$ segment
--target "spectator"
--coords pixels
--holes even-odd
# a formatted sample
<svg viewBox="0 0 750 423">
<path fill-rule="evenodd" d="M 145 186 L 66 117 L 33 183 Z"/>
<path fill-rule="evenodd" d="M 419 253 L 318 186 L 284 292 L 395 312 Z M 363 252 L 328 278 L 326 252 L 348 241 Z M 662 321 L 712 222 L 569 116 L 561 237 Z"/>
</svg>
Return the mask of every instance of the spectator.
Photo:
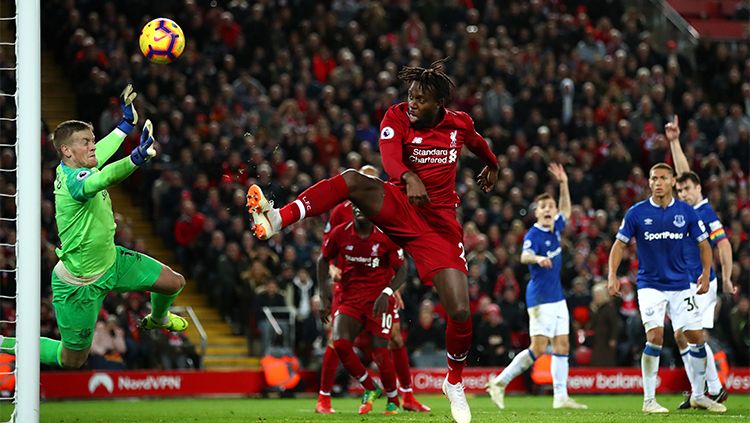
<svg viewBox="0 0 750 423">
<path fill-rule="evenodd" d="M 91 347 L 90 364 L 93 369 L 108 370 L 125 370 L 126 366 L 123 358 L 127 350 L 123 329 L 117 325 L 117 316 L 111 315 L 101 316 L 96 326 Z"/>
<path fill-rule="evenodd" d="M 616 348 L 619 337 L 621 323 L 614 305 L 610 299 L 605 282 L 599 282 L 592 288 L 593 298 L 591 305 L 591 315 L 587 327 L 591 340 L 592 357 L 590 365 L 594 367 L 612 367 L 616 366 Z"/>
<path fill-rule="evenodd" d="M 508 326 L 504 323 L 499 306 L 495 304 L 490 304 L 486 309 L 483 318 L 476 331 L 474 338 L 476 343 L 475 349 L 477 356 L 477 365 L 494 367 L 501 366 L 506 366 L 510 361 L 509 353 L 512 349 L 511 343 L 511 335 Z"/>
<path fill-rule="evenodd" d="M 737 364 L 747 366 L 750 362 L 750 299 L 744 295 L 731 310 L 731 328 L 732 344 L 734 349 L 735 359 Z"/>
</svg>

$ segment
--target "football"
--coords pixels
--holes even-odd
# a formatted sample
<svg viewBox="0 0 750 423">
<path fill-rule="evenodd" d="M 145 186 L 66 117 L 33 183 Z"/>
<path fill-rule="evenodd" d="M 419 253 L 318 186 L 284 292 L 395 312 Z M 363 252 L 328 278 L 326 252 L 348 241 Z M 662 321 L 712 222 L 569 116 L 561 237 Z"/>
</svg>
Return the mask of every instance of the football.
<svg viewBox="0 0 750 423">
<path fill-rule="evenodd" d="M 185 38 L 182 29 L 172 20 L 165 18 L 157 18 L 147 23 L 141 31 L 139 39 L 140 48 L 144 56 L 153 63 L 160 64 L 168 64 L 179 58 L 183 51 L 185 46 Z"/>
</svg>

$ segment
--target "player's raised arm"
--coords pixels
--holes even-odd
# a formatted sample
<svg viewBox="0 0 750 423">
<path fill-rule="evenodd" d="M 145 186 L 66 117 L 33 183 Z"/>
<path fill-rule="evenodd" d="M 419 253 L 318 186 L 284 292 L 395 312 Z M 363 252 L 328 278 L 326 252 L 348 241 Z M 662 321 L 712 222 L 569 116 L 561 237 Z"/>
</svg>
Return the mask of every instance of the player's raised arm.
<svg viewBox="0 0 750 423">
<path fill-rule="evenodd" d="M 566 221 L 569 219 L 571 212 L 571 201 L 568 183 L 568 178 L 563 166 L 556 163 L 551 163 L 547 170 L 556 178 L 560 185 L 559 190 L 559 210 Z"/>
<path fill-rule="evenodd" d="M 115 129 L 97 143 L 96 154 L 97 163 L 96 167 L 100 169 L 119 148 L 125 137 L 131 133 L 138 121 L 138 115 L 133 102 L 137 95 L 130 83 L 123 90 L 119 97 L 121 109 L 123 113 L 123 118 Z"/>
<path fill-rule="evenodd" d="M 675 166 L 675 169 L 678 176 L 682 174 L 690 171 L 689 165 L 685 154 L 681 146 L 679 137 L 680 135 L 679 120 L 676 114 L 674 120 L 665 125 L 665 136 L 669 142 Z"/>
<path fill-rule="evenodd" d="M 89 198 L 98 192 L 116 184 L 120 182 L 126 178 L 138 168 L 156 155 L 156 151 L 154 147 L 153 128 L 149 119 L 144 125 L 140 143 L 131 153 L 129 157 L 126 157 L 106 166 L 99 172 L 92 173 L 83 177 L 83 195 Z"/>
</svg>

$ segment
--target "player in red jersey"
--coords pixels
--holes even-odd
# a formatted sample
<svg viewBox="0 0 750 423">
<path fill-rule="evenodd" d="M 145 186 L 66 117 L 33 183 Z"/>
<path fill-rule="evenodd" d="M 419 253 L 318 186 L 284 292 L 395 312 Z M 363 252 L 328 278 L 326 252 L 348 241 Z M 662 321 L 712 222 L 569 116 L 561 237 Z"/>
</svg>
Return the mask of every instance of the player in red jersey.
<svg viewBox="0 0 750 423">
<path fill-rule="evenodd" d="M 268 239 L 285 227 L 307 217 L 320 215 L 347 199 L 359 208 L 369 219 L 412 256 L 422 281 L 434 285 L 447 313 L 446 342 L 448 354 L 448 373 L 443 384 L 443 391 L 449 399 L 453 418 L 459 423 L 471 422 L 471 412 L 465 396 L 461 373 L 471 344 L 471 333 L 466 262 L 464 256 L 462 226 L 457 222 L 455 210 L 460 201 L 455 191 L 456 170 L 461 150 L 464 144 L 486 164 L 477 178 L 479 187 L 486 192 L 492 189 L 497 179 L 498 163 L 486 141 L 474 129 L 473 121 L 466 113 L 445 108 L 455 84 L 443 70 L 443 59 L 427 67 L 404 67 L 399 73 L 399 78 L 409 84 L 408 101 L 390 107 L 382 120 L 379 144 L 384 168 L 390 178 L 386 183 L 351 169 L 331 178 L 320 181 L 300 194 L 295 201 L 279 209 L 274 209 L 256 184 L 248 188 L 248 207 L 255 225 L 254 234 L 260 239 Z"/>
<path fill-rule="evenodd" d="M 385 414 L 397 414 L 399 407 L 395 370 L 388 346 L 392 324 L 393 294 L 405 281 L 406 270 L 403 257 L 403 251 L 354 207 L 354 221 L 335 227 L 326 240 L 319 260 L 317 273 L 323 302 L 321 317 L 326 323 L 331 313 L 331 290 L 328 282 L 330 261 L 336 258 L 342 270 L 340 283 L 342 292 L 341 301 L 334 315 L 333 328 L 334 347 L 344 366 L 351 375 L 361 382 L 365 390 L 358 414 L 368 414 L 372 409 L 372 401 L 380 396 L 382 390 L 374 383 L 366 369 L 354 352 L 353 343 L 357 336 L 364 331 L 372 335 L 373 357 L 378 366 L 388 400 Z"/>
<path fill-rule="evenodd" d="M 393 324 L 389 346 L 395 367 L 402 399 L 402 408 L 407 411 L 424 412 L 431 412 L 430 407 L 420 403 L 414 395 L 411 385 L 411 373 L 408 353 L 401 335 L 399 310 L 403 308 L 403 302 L 398 291 L 394 291 L 395 302 L 393 310 Z M 332 337 L 329 332 L 329 342 L 323 356 L 321 368 L 321 379 L 318 400 L 316 404 L 316 412 L 322 414 L 332 414 L 336 412 L 331 405 L 331 393 L 334 383 L 336 369 L 339 363 L 339 359 L 334 347 Z M 337 205 L 331 212 L 323 233 L 323 243 L 324 245 L 333 228 L 353 221 L 352 203 L 348 200 Z M 333 283 L 332 292 L 331 313 L 335 313 L 341 300 L 341 287 L 339 283 L 341 276 L 341 270 L 336 263 L 331 263 L 329 267 L 329 275 Z M 368 176 L 378 177 L 378 170 L 370 165 L 365 165 L 358 170 Z"/>
</svg>

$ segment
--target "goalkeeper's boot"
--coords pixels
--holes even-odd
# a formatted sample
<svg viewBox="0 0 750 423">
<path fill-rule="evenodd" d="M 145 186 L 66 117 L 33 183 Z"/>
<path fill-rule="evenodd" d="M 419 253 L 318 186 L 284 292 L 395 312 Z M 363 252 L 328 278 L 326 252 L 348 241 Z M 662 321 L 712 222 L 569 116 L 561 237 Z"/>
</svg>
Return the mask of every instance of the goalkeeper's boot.
<svg viewBox="0 0 750 423">
<path fill-rule="evenodd" d="M 361 404 L 358 411 L 359 414 L 368 414 L 373 408 L 373 401 L 381 397 L 382 393 L 382 389 L 377 386 L 375 390 L 365 390 L 362 399 Z"/>
<path fill-rule="evenodd" d="M 331 403 L 331 395 L 319 395 L 318 400 L 316 406 L 315 412 L 319 414 L 333 414 L 337 412 L 332 408 Z"/>
<path fill-rule="evenodd" d="M 406 392 L 402 391 L 402 402 L 403 400 L 402 408 L 407 411 L 420 412 L 430 412 L 431 408 L 419 402 L 415 397 L 412 391 L 408 391 Z"/>
<path fill-rule="evenodd" d="M 728 394 L 724 388 L 722 387 L 719 392 L 715 395 L 710 394 L 706 392 L 706 396 L 710 399 L 718 403 L 722 403 L 726 401 L 728 397 Z"/>
<path fill-rule="evenodd" d="M 727 411 L 727 407 L 722 404 L 716 402 L 710 399 L 704 395 L 699 397 L 691 396 L 690 403 L 691 407 L 699 409 L 705 409 L 711 412 L 719 413 L 723 413 Z"/>
<path fill-rule="evenodd" d="M 499 409 L 504 409 L 504 398 L 506 386 L 499 381 L 499 377 L 496 377 L 488 382 L 486 390 L 489 393 L 492 400 Z"/>
<path fill-rule="evenodd" d="M 463 381 L 455 384 L 449 383 L 447 375 L 442 385 L 442 390 L 450 402 L 451 413 L 453 418 L 456 423 L 469 423 L 471 420 L 471 412 L 466 398 Z"/>
<path fill-rule="evenodd" d="M 650 399 L 643 402 L 642 412 L 652 414 L 659 413 L 668 413 L 669 410 L 657 403 L 655 399 Z"/>
<path fill-rule="evenodd" d="M 553 409 L 560 409 L 564 408 L 571 409 L 588 409 L 587 405 L 579 403 L 569 397 L 562 399 L 553 399 Z"/>
<path fill-rule="evenodd" d="M 395 402 L 389 400 L 386 404 L 386 406 L 385 410 L 383 414 L 388 415 L 395 415 L 399 413 L 399 403 Z"/>
<path fill-rule="evenodd" d="M 259 186 L 254 184 L 248 188 L 247 197 L 247 203 L 248 211 L 253 220 L 254 227 L 253 231 L 256 238 L 263 240 L 267 240 L 277 233 L 281 228 L 281 218 L 278 210 L 273 208 L 273 203 L 266 199 Z"/>
<path fill-rule="evenodd" d="M 167 322 L 164 324 L 160 324 L 153 319 L 151 314 L 146 315 L 140 322 L 141 327 L 148 330 L 157 329 L 166 329 L 170 331 L 181 332 L 185 331 L 189 325 L 186 319 L 170 312 L 167 312 Z"/>
</svg>

